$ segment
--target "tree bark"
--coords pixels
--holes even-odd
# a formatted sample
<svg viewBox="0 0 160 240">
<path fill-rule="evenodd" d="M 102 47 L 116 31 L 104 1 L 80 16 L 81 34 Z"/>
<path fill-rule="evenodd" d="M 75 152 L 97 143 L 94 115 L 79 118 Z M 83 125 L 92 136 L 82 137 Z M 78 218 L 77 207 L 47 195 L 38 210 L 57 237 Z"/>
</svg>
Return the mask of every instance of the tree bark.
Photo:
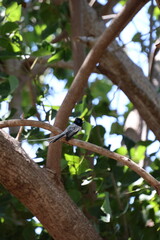
<svg viewBox="0 0 160 240">
<path fill-rule="evenodd" d="M 100 59 L 98 68 L 101 73 L 105 75 L 125 93 L 138 111 L 143 119 L 147 124 L 147 125 L 154 133 L 157 139 L 160 140 L 160 124 L 158 119 L 160 118 L 160 108 L 159 104 L 160 100 L 160 96 L 157 90 L 151 83 L 147 77 L 145 76 L 140 67 L 139 67 L 130 59 L 122 48 L 120 48 L 118 44 L 114 40 L 108 47 L 104 52 L 103 56 Z M 102 20 L 98 19 L 95 12 L 92 8 L 85 8 L 86 13 L 84 13 L 85 18 L 84 23 L 86 27 L 86 32 L 93 36 L 97 37 L 105 30 L 105 26 Z"/>
<path fill-rule="evenodd" d="M 72 201 L 68 196 L 63 187 L 61 183 L 57 179 L 55 173 L 45 168 L 41 168 L 34 162 L 33 162 L 19 145 L 20 144 L 2 130 L 0 132 L 0 181 L 5 188 L 16 197 L 36 216 L 46 229 L 53 238 L 57 240 L 68 240 L 66 239 L 75 240 L 96 240 L 101 239 L 96 232 L 84 215 Z"/>
</svg>

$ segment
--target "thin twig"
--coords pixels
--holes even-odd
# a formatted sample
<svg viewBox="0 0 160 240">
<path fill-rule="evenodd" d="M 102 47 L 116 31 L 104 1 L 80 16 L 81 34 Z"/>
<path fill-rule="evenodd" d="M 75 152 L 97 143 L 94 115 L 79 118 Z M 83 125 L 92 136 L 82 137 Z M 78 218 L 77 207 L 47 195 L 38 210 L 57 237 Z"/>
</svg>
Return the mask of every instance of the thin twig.
<svg viewBox="0 0 160 240">
<path fill-rule="evenodd" d="M 160 182 L 158 181 L 141 167 L 127 157 L 114 152 L 112 152 L 106 149 L 91 143 L 75 139 L 70 139 L 72 140 L 67 141 L 63 138 L 61 141 L 71 145 L 77 146 L 79 147 L 93 152 L 107 157 L 115 160 L 119 162 L 123 165 L 127 166 L 134 171 L 153 187 L 156 189 L 158 195 L 160 195 Z M 45 123 L 40 121 L 21 119 L 16 119 L 14 120 L 9 120 L 1 121 L 0 124 L 0 128 L 8 127 L 21 126 L 30 126 L 39 127 L 48 130 L 52 131 L 54 133 L 60 133 L 61 131 L 57 128 L 47 123 Z"/>
</svg>

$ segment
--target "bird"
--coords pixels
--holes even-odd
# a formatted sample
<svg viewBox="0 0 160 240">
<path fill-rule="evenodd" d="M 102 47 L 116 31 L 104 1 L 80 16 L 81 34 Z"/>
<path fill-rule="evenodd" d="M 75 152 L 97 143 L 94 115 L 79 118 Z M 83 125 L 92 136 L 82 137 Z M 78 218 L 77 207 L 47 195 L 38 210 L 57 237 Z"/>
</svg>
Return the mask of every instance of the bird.
<svg viewBox="0 0 160 240">
<path fill-rule="evenodd" d="M 67 141 L 69 140 L 82 129 L 83 121 L 81 118 L 76 118 L 74 122 L 70 125 L 61 133 L 55 136 L 47 138 L 37 139 L 29 139 L 31 140 L 26 139 L 30 142 L 41 141 L 49 141 L 49 143 L 51 143 L 55 142 L 61 138 L 65 136 Z M 26 140 L 25 139 L 21 141 L 21 142 Z"/>
<path fill-rule="evenodd" d="M 67 141 L 69 140 L 82 129 L 83 121 L 81 118 L 76 118 L 74 122 L 70 125 L 61 133 L 53 137 L 49 138 L 51 139 L 52 138 L 52 140 L 48 143 L 53 143 L 65 136 Z"/>
</svg>

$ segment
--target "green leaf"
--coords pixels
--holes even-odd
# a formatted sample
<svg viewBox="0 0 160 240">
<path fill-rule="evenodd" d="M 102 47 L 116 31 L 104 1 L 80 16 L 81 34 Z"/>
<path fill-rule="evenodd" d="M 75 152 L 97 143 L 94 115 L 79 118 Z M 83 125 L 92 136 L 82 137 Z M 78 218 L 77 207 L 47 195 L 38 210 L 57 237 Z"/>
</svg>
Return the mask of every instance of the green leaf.
<svg viewBox="0 0 160 240">
<path fill-rule="evenodd" d="M 42 25 L 36 25 L 35 27 L 35 31 L 37 35 L 41 35 L 43 31 L 46 27 L 46 25 L 44 24 Z"/>
<path fill-rule="evenodd" d="M 5 35 L 7 33 L 11 33 L 17 29 L 18 29 L 18 24 L 14 22 L 6 22 L 5 24 L 0 27 L 0 34 Z"/>
<path fill-rule="evenodd" d="M 158 6 L 157 5 L 154 9 L 153 13 L 157 20 L 159 19 L 160 15 L 160 10 Z"/>
<path fill-rule="evenodd" d="M 22 53 L 20 52 L 7 51 L 9 50 L 5 51 L 0 51 L 0 58 L 3 59 L 7 59 L 19 57 Z"/>
<path fill-rule="evenodd" d="M 26 240 L 31 239 L 29 240 L 34 240 L 35 238 L 35 233 L 33 224 L 31 222 L 27 222 L 25 225 L 24 229 L 23 230 L 22 234 L 24 238 L 22 239 Z"/>
<path fill-rule="evenodd" d="M 139 175 L 133 171 L 130 170 L 132 169 L 126 168 L 126 171 L 123 171 L 123 173 L 120 179 L 121 184 L 122 182 L 123 187 L 129 186 L 129 185 L 133 183 L 139 179 Z"/>
<path fill-rule="evenodd" d="M 101 100 L 98 104 L 93 107 L 93 112 L 94 112 L 96 117 L 102 117 L 102 115 L 106 115 L 106 112 L 107 114 L 110 110 L 109 109 L 109 102 L 107 102 L 107 98 L 106 100 Z"/>
<path fill-rule="evenodd" d="M 0 101 L 1 101 L 5 98 L 10 94 L 10 85 L 8 81 L 7 81 L 0 83 Z"/>
<path fill-rule="evenodd" d="M 81 157 L 80 162 L 77 169 L 77 173 L 78 175 L 82 174 L 86 172 L 86 170 L 88 170 L 90 166 L 88 161 L 85 157 Z"/>
<path fill-rule="evenodd" d="M 116 150 L 116 153 L 120 154 L 124 156 L 127 154 L 127 150 L 126 146 L 123 146 L 119 148 Z"/>
<path fill-rule="evenodd" d="M 112 214 L 111 205 L 110 207 L 109 193 L 107 192 L 105 192 L 105 198 L 103 203 L 101 207 L 101 210 L 105 213 L 107 218 L 105 218 L 105 221 L 110 222 L 110 219 Z"/>
<path fill-rule="evenodd" d="M 152 144 L 154 143 L 154 141 L 148 140 L 144 141 L 140 141 L 139 140 L 138 145 L 141 145 L 147 147 Z"/>
<path fill-rule="evenodd" d="M 123 126 L 122 126 L 117 122 L 116 122 L 112 124 L 110 134 L 122 134 L 123 132 Z"/>
<path fill-rule="evenodd" d="M 112 86 L 110 82 L 109 82 L 105 79 L 99 80 L 98 78 L 96 81 L 91 84 L 90 88 L 91 94 L 94 97 L 92 98 L 96 98 L 103 99 L 103 100 L 108 102 L 107 94 L 110 90 Z"/>
<path fill-rule="evenodd" d="M 19 82 L 16 76 L 12 75 L 10 75 L 8 79 L 9 81 L 11 93 L 13 93 L 18 86 L 19 84 Z"/>
<path fill-rule="evenodd" d="M 145 157 L 146 147 L 141 145 L 140 146 L 133 148 L 130 149 L 130 153 L 132 160 L 138 163 L 139 161 L 144 159 Z"/>
<path fill-rule="evenodd" d="M 6 13 L 8 21 L 15 22 L 15 21 L 19 21 L 21 17 L 21 5 L 18 5 L 17 2 L 13 1 L 10 6 L 6 9 Z"/>
<path fill-rule="evenodd" d="M 39 50 L 32 52 L 32 54 L 31 55 L 36 57 L 47 56 L 51 54 L 51 52 L 45 49 L 39 49 Z"/>
<path fill-rule="evenodd" d="M 100 125 L 96 125 L 98 126 L 95 126 L 92 130 L 90 135 L 89 142 L 91 142 L 97 145 L 98 145 L 102 146 L 104 142 L 104 136 L 105 132 L 106 132 L 104 127 Z"/>
<path fill-rule="evenodd" d="M 88 111 L 87 96 L 88 95 L 84 95 L 82 99 L 82 101 L 81 101 L 77 104 L 75 108 L 76 112 L 80 112 L 78 113 L 81 114 L 81 117 L 84 117 Z"/>
<path fill-rule="evenodd" d="M 55 54 L 51 57 L 48 59 L 48 63 L 51 63 L 57 61 L 61 59 L 61 53 L 59 50 L 59 52 Z"/>
<path fill-rule="evenodd" d="M 138 32 L 133 36 L 132 41 L 135 42 L 141 42 L 141 34 L 142 33 Z"/>
<path fill-rule="evenodd" d="M 89 166 L 88 162 L 84 157 L 80 157 L 75 155 L 64 154 L 65 158 L 66 162 L 67 161 L 71 175 L 81 175 L 79 174 L 84 173 Z"/>
<path fill-rule="evenodd" d="M 85 141 L 89 141 L 87 140 L 89 139 L 92 128 L 92 125 L 88 122 L 85 121 L 83 124 L 83 128 L 85 131 L 85 135 L 83 140 Z"/>
<path fill-rule="evenodd" d="M 69 189 L 68 193 L 71 198 L 74 202 L 78 204 L 80 200 L 82 197 L 82 196 L 81 192 L 75 189 Z"/>
<path fill-rule="evenodd" d="M 68 163 L 69 168 L 71 175 L 73 175 L 77 174 L 79 165 L 80 163 L 80 157 L 78 156 L 66 154 L 64 154 L 65 158 Z"/>
</svg>

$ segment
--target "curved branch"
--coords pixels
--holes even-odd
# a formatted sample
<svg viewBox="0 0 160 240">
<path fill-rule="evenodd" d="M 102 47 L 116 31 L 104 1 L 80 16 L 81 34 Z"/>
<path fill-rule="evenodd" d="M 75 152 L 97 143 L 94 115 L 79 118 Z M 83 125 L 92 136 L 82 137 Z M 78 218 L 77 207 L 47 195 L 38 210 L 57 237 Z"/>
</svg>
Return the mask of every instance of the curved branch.
<svg viewBox="0 0 160 240">
<path fill-rule="evenodd" d="M 54 133 L 55 134 L 57 134 L 61 132 L 60 129 L 57 128 L 53 126 L 48 123 L 47 123 L 40 121 L 33 120 L 21 119 L 15 119 L 11 120 L 8 120 L 0 121 L 0 128 L 10 127 L 23 126 L 29 126 L 42 128 L 46 130 L 48 130 Z"/>
<path fill-rule="evenodd" d="M 125 165 L 127 166 L 134 171 L 140 176 L 153 187 L 154 187 L 159 195 L 160 195 L 160 182 L 158 181 L 137 164 L 127 157 L 121 155 L 117 153 L 113 152 L 91 143 L 82 141 L 80 140 L 72 139 L 68 141 L 64 140 L 66 139 L 62 139 L 60 140 L 68 144 L 80 147 L 81 148 L 88 150 L 113 159 L 119 162 L 123 165 Z M 51 131 L 55 133 L 59 133 L 61 131 L 60 130 L 46 123 L 45 123 L 38 121 L 28 120 L 20 119 L 22 120 L 15 119 L 17 120 L 8 120 L 0 122 L 0 128 L 15 126 L 34 126 L 43 128 Z"/>
</svg>

